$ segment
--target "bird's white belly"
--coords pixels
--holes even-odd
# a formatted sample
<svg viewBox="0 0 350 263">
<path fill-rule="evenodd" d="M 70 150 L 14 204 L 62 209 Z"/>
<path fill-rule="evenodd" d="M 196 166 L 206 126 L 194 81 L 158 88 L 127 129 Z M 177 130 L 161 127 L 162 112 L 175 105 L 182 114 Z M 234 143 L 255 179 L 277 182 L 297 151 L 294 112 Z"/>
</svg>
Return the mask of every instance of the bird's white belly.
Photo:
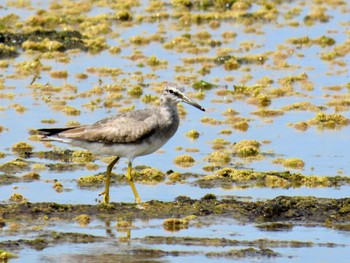
<svg viewBox="0 0 350 263">
<path fill-rule="evenodd" d="M 70 144 L 76 146 L 84 148 L 95 154 L 100 155 L 110 155 L 128 158 L 129 159 L 133 159 L 138 156 L 146 155 L 154 152 L 160 148 L 165 144 L 167 140 L 166 141 L 162 140 L 157 140 L 157 139 L 149 143 L 145 142 L 137 144 L 107 144 L 96 142 L 75 141 L 71 141 Z"/>
</svg>

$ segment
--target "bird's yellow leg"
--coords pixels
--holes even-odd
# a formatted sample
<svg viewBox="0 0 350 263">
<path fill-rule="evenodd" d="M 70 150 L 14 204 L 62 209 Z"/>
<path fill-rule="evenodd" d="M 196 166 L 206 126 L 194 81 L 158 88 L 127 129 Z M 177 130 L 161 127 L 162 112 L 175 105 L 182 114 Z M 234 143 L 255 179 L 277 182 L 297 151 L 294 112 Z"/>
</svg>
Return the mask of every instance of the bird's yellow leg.
<svg viewBox="0 0 350 263">
<path fill-rule="evenodd" d="M 108 165 L 107 169 L 105 183 L 105 191 L 100 194 L 101 196 L 103 193 L 103 202 L 104 204 L 108 204 L 109 202 L 109 195 L 110 183 L 111 173 L 114 166 L 118 161 L 120 158 L 121 157 L 117 157 Z"/>
<path fill-rule="evenodd" d="M 139 204 L 141 203 L 141 199 L 138 193 L 134 183 L 133 180 L 132 173 L 131 175 L 132 167 L 132 163 L 130 160 L 128 164 L 128 168 L 127 172 L 126 177 L 133 192 L 135 199 L 135 201 L 138 205 Z"/>
</svg>

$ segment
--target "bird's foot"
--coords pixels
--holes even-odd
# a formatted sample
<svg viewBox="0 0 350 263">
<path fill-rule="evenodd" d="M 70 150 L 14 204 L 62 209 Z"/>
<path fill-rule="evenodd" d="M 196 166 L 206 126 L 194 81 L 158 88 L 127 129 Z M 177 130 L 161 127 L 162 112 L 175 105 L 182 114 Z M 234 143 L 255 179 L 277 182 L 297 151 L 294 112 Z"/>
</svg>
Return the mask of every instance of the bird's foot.
<svg viewBox="0 0 350 263">
<path fill-rule="evenodd" d="M 135 196 L 135 203 L 139 205 L 140 204 L 142 203 L 141 199 L 138 195 L 136 198 Z"/>
<path fill-rule="evenodd" d="M 106 204 L 104 205 L 109 204 L 110 198 L 109 199 L 109 194 L 106 194 L 105 191 L 102 192 L 98 195 L 101 196 L 103 195 L 103 203 Z"/>
</svg>

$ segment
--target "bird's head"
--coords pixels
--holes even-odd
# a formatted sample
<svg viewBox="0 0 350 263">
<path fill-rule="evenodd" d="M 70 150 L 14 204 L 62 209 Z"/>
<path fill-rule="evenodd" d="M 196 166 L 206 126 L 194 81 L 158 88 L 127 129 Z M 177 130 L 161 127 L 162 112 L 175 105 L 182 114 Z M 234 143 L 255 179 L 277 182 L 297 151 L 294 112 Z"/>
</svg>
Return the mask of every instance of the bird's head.
<svg viewBox="0 0 350 263">
<path fill-rule="evenodd" d="M 165 100 L 174 104 L 176 104 L 180 102 L 184 102 L 199 109 L 203 111 L 205 111 L 205 109 L 200 105 L 185 95 L 184 90 L 184 88 L 174 83 L 167 83 L 163 90 L 162 96 Z"/>
</svg>

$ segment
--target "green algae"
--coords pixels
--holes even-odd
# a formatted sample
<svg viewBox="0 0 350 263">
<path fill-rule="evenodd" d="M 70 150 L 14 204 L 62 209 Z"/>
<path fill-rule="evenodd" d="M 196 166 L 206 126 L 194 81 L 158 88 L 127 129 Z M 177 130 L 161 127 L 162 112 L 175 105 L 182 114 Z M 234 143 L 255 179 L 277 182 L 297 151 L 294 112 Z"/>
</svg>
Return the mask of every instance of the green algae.
<svg viewBox="0 0 350 263">
<path fill-rule="evenodd" d="M 182 154 L 184 155 L 180 155 L 174 158 L 174 160 L 173 160 L 175 164 L 181 167 L 187 168 L 193 166 L 195 161 L 193 157 L 187 154 Z"/>
<path fill-rule="evenodd" d="M 188 138 L 195 139 L 199 138 L 200 134 L 197 130 L 188 130 L 190 131 L 186 132 L 186 135 Z"/>
<path fill-rule="evenodd" d="M 17 193 L 13 193 L 10 197 L 9 200 L 13 202 L 25 202 L 28 200 L 21 194 Z"/>
<path fill-rule="evenodd" d="M 322 129 L 332 129 L 350 124 L 350 120 L 342 115 L 340 114 L 334 113 L 336 114 L 317 113 L 316 116 L 308 121 L 308 124 L 312 125 L 316 125 L 318 127 Z"/>
<path fill-rule="evenodd" d="M 260 117 L 271 117 L 280 116 L 284 114 L 284 112 L 280 110 L 268 109 L 267 109 L 263 108 L 265 109 L 260 109 L 256 111 L 255 111 L 251 113 Z"/>
<path fill-rule="evenodd" d="M 231 160 L 231 158 L 229 154 L 222 151 L 217 151 L 209 154 L 205 159 L 210 163 L 215 166 L 219 166 L 221 167 L 228 164 Z"/>
<path fill-rule="evenodd" d="M 40 234 L 37 238 L 33 239 L 22 239 L 16 240 L 0 241 L 0 248 L 15 249 L 17 250 L 21 248 L 31 248 L 37 250 L 42 250 L 53 245 L 67 243 L 77 244 L 81 243 L 85 243 L 102 242 L 104 239 L 98 236 L 91 235 L 79 233 L 67 232 L 53 232 L 55 231 L 44 234 Z"/>
<path fill-rule="evenodd" d="M 16 258 L 19 256 L 17 255 L 4 250 L 0 250 L 0 258 L 3 262 L 7 262 L 7 261 L 12 258 Z"/>
<path fill-rule="evenodd" d="M 5 40 L 4 44 L 14 48 L 17 46 L 22 47 L 25 49 L 32 49 L 42 51 L 64 51 L 77 48 L 83 50 L 87 50 L 82 40 L 83 39 L 81 33 L 77 31 L 64 31 L 60 32 L 55 30 L 36 30 L 31 32 L 19 32 L 15 33 L 7 32 L 0 32 L 0 38 Z M 16 49 L 7 56 L 13 56 L 17 55 Z"/>
<path fill-rule="evenodd" d="M 227 186 L 231 185 L 236 185 L 244 188 L 258 186 L 258 187 L 285 188 L 293 187 L 296 188 L 304 186 L 309 187 L 330 187 L 338 185 L 347 185 L 350 183 L 350 179 L 346 177 L 336 176 L 332 177 L 324 176 L 308 176 L 297 173 L 292 173 L 288 171 L 282 172 L 277 172 L 273 171 L 267 172 L 258 172 L 250 170 L 240 170 L 232 168 L 224 168 L 219 170 L 214 174 L 204 176 L 193 183 L 202 187 L 214 187 L 218 185 Z"/>
<path fill-rule="evenodd" d="M 73 219 L 75 220 L 80 224 L 78 225 L 84 226 L 88 225 L 90 223 L 91 219 L 92 218 L 88 215 L 86 214 L 83 214 L 79 215 Z"/>
<path fill-rule="evenodd" d="M 243 158 L 246 157 L 255 156 L 259 154 L 260 150 L 260 145 L 261 145 L 258 141 L 254 140 L 242 140 L 242 141 L 235 143 L 233 147 L 235 152 L 238 156 Z"/>
<path fill-rule="evenodd" d="M 12 147 L 12 151 L 17 153 L 32 152 L 33 148 L 33 146 L 26 142 L 19 142 L 15 144 Z"/>
<path fill-rule="evenodd" d="M 21 179 L 16 176 L 11 175 L 7 174 L 0 174 L 0 185 L 3 185 L 15 183 L 21 181 L 19 180 Z"/>
<path fill-rule="evenodd" d="M 232 249 L 228 251 L 222 252 L 210 252 L 206 253 L 207 258 L 208 257 L 214 257 L 219 258 L 223 257 L 228 258 L 253 258 L 258 257 L 256 258 L 268 257 L 266 258 L 276 257 L 280 256 L 280 254 L 268 248 L 261 248 L 257 249 L 250 247 L 252 248 L 240 249 Z"/>
<path fill-rule="evenodd" d="M 296 247 L 295 241 L 277 240 L 270 239 L 266 238 L 257 239 L 253 240 L 245 240 L 235 239 L 221 238 L 199 237 L 189 237 L 171 236 L 173 237 L 165 236 L 147 236 L 139 239 L 141 242 L 147 244 L 156 244 L 160 245 L 165 244 L 177 244 L 189 246 L 201 246 L 224 247 L 244 246 L 253 247 L 271 247 L 275 248 Z M 314 246 L 325 247 L 331 247 L 337 244 L 331 243 L 316 243 L 299 241 L 298 247 L 310 247 Z"/>
<path fill-rule="evenodd" d="M 10 174 L 16 173 L 29 169 L 29 163 L 26 161 L 20 158 L 18 158 L 11 161 L 5 162 L 7 163 L 0 164 L 0 171 L 7 173 L 12 173 Z"/>
<path fill-rule="evenodd" d="M 198 82 L 195 82 L 192 86 L 194 89 L 199 90 L 209 90 L 214 88 L 218 86 L 216 85 L 211 83 L 203 80 L 202 80 Z"/>
<path fill-rule="evenodd" d="M 188 220 L 184 219 L 174 218 L 168 218 L 163 221 L 163 228 L 167 231 L 174 232 L 179 231 L 183 229 L 187 229 L 189 227 L 189 223 Z"/>
<path fill-rule="evenodd" d="M 304 161 L 298 158 L 290 158 L 286 159 L 280 158 L 276 158 L 278 159 L 273 160 L 273 163 L 280 164 L 282 164 L 284 167 L 298 169 L 303 169 L 305 165 Z"/>
</svg>

